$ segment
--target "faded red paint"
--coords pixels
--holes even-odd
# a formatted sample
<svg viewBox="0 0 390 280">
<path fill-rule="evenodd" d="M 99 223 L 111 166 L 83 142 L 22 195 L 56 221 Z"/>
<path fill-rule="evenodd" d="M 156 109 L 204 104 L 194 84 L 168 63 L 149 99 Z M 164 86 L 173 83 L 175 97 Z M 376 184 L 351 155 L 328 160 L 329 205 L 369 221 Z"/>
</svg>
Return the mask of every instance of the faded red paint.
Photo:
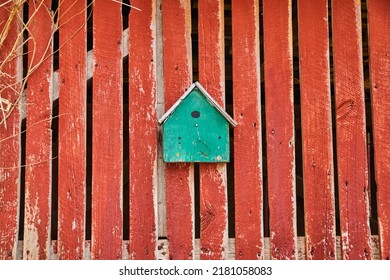
<svg viewBox="0 0 390 280">
<path fill-rule="evenodd" d="M 162 11 L 164 54 L 164 87 L 165 111 L 170 108 L 192 83 L 191 42 L 191 4 L 189 0 L 173 0 L 171 1 L 162 1 Z M 167 236 L 170 243 L 169 250 L 169 259 L 194 259 L 194 248 L 193 191 L 193 164 L 166 164 L 166 192 L 167 226 Z"/>
<path fill-rule="evenodd" d="M 61 14 L 60 21 L 61 26 L 59 39 L 61 47 L 59 55 L 59 86 L 60 95 L 59 104 L 59 134 L 58 201 L 58 255 L 60 259 L 85 259 L 85 216 L 86 186 L 86 73 L 86 1 L 77 0 L 73 2 L 65 1 L 61 4 L 61 9 L 68 12 Z"/>
<path fill-rule="evenodd" d="M 271 259 L 296 259 L 297 255 L 296 244 L 296 232 L 295 185 L 295 161 L 294 115 L 293 92 L 293 70 L 292 37 L 292 14 L 291 0 L 274 1 L 270 0 L 263 0 L 264 56 L 265 94 L 266 113 L 268 189 L 269 193 L 270 220 Z"/>
<path fill-rule="evenodd" d="M 201 225 L 200 240 L 201 244 L 200 259 L 222 259 L 226 257 L 227 249 L 227 191 L 226 164 L 213 164 L 202 163 L 200 166 L 200 205 Z M 224 71 L 224 3 L 220 0 L 201 0 L 198 2 L 199 26 L 198 30 L 199 38 L 199 81 L 217 102 L 224 107 L 224 95 L 225 91 L 224 84 L 225 80 Z"/>
<path fill-rule="evenodd" d="M 371 259 L 370 232 L 368 216 L 368 182 L 365 115 L 363 79 L 361 32 L 361 10 L 360 1 L 352 0 L 332 0 L 332 7 L 334 73 L 335 77 L 337 153 L 340 219 L 342 242 L 342 253 L 343 259 Z"/>
<path fill-rule="evenodd" d="M 40 65 L 29 77 L 26 102 L 27 102 L 26 119 L 26 152 L 25 185 L 25 208 L 24 241 L 23 255 L 24 259 L 49 259 L 50 237 L 51 188 L 51 128 L 52 106 L 52 20 L 48 15 L 50 12 L 51 1 L 45 0 L 39 5 L 29 5 L 29 12 L 30 16 L 34 14 L 34 19 L 29 26 L 29 36 L 35 39 L 34 41 L 30 40 L 28 45 L 29 49 L 29 65 Z M 40 63 L 41 58 L 47 58 Z"/>
<path fill-rule="evenodd" d="M 235 197 L 235 236 L 236 240 L 235 247 L 236 259 L 260 259 L 264 257 L 263 248 L 263 230 L 262 177 L 261 124 L 260 69 L 259 24 L 259 4 L 257 0 L 247 0 L 243 1 L 232 1 L 232 37 L 233 57 L 233 97 L 234 117 L 238 124 L 234 130 L 234 169 Z"/>
<path fill-rule="evenodd" d="M 390 259 L 390 187 L 390 134 L 389 130 L 390 124 L 390 82 L 389 78 L 390 70 L 390 55 L 389 51 L 390 39 L 389 35 L 390 33 L 390 2 L 386 0 L 379 0 L 367 2 L 368 8 L 368 15 L 370 58 L 371 89 L 372 105 L 375 157 L 375 167 L 377 190 L 377 206 L 379 225 L 380 247 L 380 257 L 383 259 Z"/>
<path fill-rule="evenodd" d="M 155 65 L 156 57 L 155 48 L 156 44 L 155 37 L 155 1 L 148 1 L 138 0 L 130 3 L 143 11 L 131 10 L 129 24 L 130 28 L 129 45 L 129 70 L 130 102 L 129 106 L 130 118 L 130 190 L 130 259 L 153 259 L 157 258 L 156 232 L 155 197 L 157 190 L 157 129 L 156 122 L 157 118 L 156 105 L 156 78 Z"/>
<path fill-rule="evenodd" d="M 336 259 L 334 185 L 331 107 L 328 23 L 328 0 L 305 1 L 299 0 L 298 7 L 300 70 L 302 138 L 303 142 L 303 153 L 305 220 L 306 254 L 308 259 Z"/>
<path fill-rule="evenodd" d="M 123 168 L 122 164 L 123 150 L 123 120 L 122 89 L 122 26 L 121 5 L 111 1 L 93 1 L 94 60 L 93 93 L 93 126 L 92 141 L 93 147 L 92 170 L 92 242 L 91 255 L 92 259 L 122 259 L 122 178 Z"/>
<path fill-rule="evenodd" d="M 16 259 L 16 251 L 18 231 L 19 182 L 20 168 L 20 126 L 21 118 L 17 103 L 19 95 L 12 89 L 20 90 L 20 83 L 17 82 L 16 78 L 20 79 L 21 73 L 19 66 L 22 57 L 14 58 L 1 66 L 1 72 L 8 74 L 1 77 L 1 90 L 0 97 L 13 103 L 16 106 L 5 121 L 0 109 L 0 207 L 0 224 L 2 227 L 0 231 L 0 259 Z M 15 22 L 10 27 L 6 40 L 1 47 L 0 60 L 2 63 L 11 50 L 19 32 L 19 28 Z M 9 17 L 9 13 L 7 10 L 13 3 L 0 7 L 0 30 L 3 30 L 4 25 Z M 7 89 L 2 88 L 8 85 L 15 85 Z M 15 54 L 20 55 L 20 52 Z"/>
</svg>

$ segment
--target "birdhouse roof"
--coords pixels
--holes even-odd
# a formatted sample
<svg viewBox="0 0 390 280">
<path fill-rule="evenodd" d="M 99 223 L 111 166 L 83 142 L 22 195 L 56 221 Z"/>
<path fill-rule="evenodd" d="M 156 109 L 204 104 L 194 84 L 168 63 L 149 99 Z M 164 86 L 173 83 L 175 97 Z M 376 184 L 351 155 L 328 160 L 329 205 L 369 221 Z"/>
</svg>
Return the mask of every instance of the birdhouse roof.
<svg viewBox="0 0 390 280">
<path fill-rule="evenodd" d="M 158 121 L 159 125 L 162 125 L 174 112 L 186 97 L 196 88 L 198 88 L 200 92 L 213 107 L 217 109 L 224 118 L 234 127 L 237 125 L 237 122 L 226 113 L 225 111 L 211 96 L 203 87 L 199 82 L 194 82 L 187 90 L 176 102 Z"/>
</svg>

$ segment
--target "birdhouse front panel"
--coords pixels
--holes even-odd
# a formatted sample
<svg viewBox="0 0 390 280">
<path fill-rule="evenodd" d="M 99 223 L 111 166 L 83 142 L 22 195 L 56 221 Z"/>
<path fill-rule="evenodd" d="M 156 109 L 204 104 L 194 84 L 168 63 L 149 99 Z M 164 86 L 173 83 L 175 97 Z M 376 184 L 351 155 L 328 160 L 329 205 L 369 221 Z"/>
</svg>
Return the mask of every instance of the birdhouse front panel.
<svg viewBox="0 0 390 280">
<path fill-rule="evenodd" d="M 163 156 L 165 162 L 229 162 L 229 123 L 223 115 L 212 105 L 209 102 L 196 86 L 181 102 L 167 120 L 163 123 Z"/>
</svg>

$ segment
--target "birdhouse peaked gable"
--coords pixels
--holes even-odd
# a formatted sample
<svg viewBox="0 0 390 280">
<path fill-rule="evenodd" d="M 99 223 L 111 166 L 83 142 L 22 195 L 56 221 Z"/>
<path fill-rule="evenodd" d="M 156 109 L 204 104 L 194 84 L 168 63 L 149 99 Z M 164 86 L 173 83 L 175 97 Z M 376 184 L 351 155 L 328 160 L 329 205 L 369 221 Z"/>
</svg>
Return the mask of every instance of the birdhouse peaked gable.
<svg viewBox="0 0 390 280">
<path fill-rule="evenodd" d="M 200 84 L 195 82 L 166 113 L 158 122 L 162 125 L 163 141 L 163 157 L 165 162 L 228 162 L 230 159 L 229 128 L 229 124 L 234 127 L 236 123 L 215 101 Z"/>
<path fill-rule="evenodd" d="M 204 88 L 199 82 L 194 82 L 187 90 L 176 102 L 158 121 L 159 125 L 162 125 L 166 120 L 186 98 L 189 94 L 190 94 L 197 88 L 199 91 L 206 99 L 210 104 L 211 106 L 215 107 L 224 118 L 234 127 L 237 125 L 237 122 L 228 115 L 225 111 L 211 96 Z"/>
</svg>

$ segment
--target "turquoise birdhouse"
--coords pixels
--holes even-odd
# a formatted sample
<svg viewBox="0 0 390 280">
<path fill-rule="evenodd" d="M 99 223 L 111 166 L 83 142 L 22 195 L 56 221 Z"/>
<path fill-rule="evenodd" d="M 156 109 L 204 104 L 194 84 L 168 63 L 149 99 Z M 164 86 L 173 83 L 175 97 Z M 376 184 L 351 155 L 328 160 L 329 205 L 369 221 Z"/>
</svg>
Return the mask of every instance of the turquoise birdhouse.
<svg viewBox="0 0 390 280">
<path fill-rule="evenodd" d="M 237 124 L 197 81 L 195 82 L 161 118 L 158 123 L 162 125 L 163 145 L 163 158 L 165 162 L 230 162 L 229 124 L 234 128 Z"/>
</svg>

